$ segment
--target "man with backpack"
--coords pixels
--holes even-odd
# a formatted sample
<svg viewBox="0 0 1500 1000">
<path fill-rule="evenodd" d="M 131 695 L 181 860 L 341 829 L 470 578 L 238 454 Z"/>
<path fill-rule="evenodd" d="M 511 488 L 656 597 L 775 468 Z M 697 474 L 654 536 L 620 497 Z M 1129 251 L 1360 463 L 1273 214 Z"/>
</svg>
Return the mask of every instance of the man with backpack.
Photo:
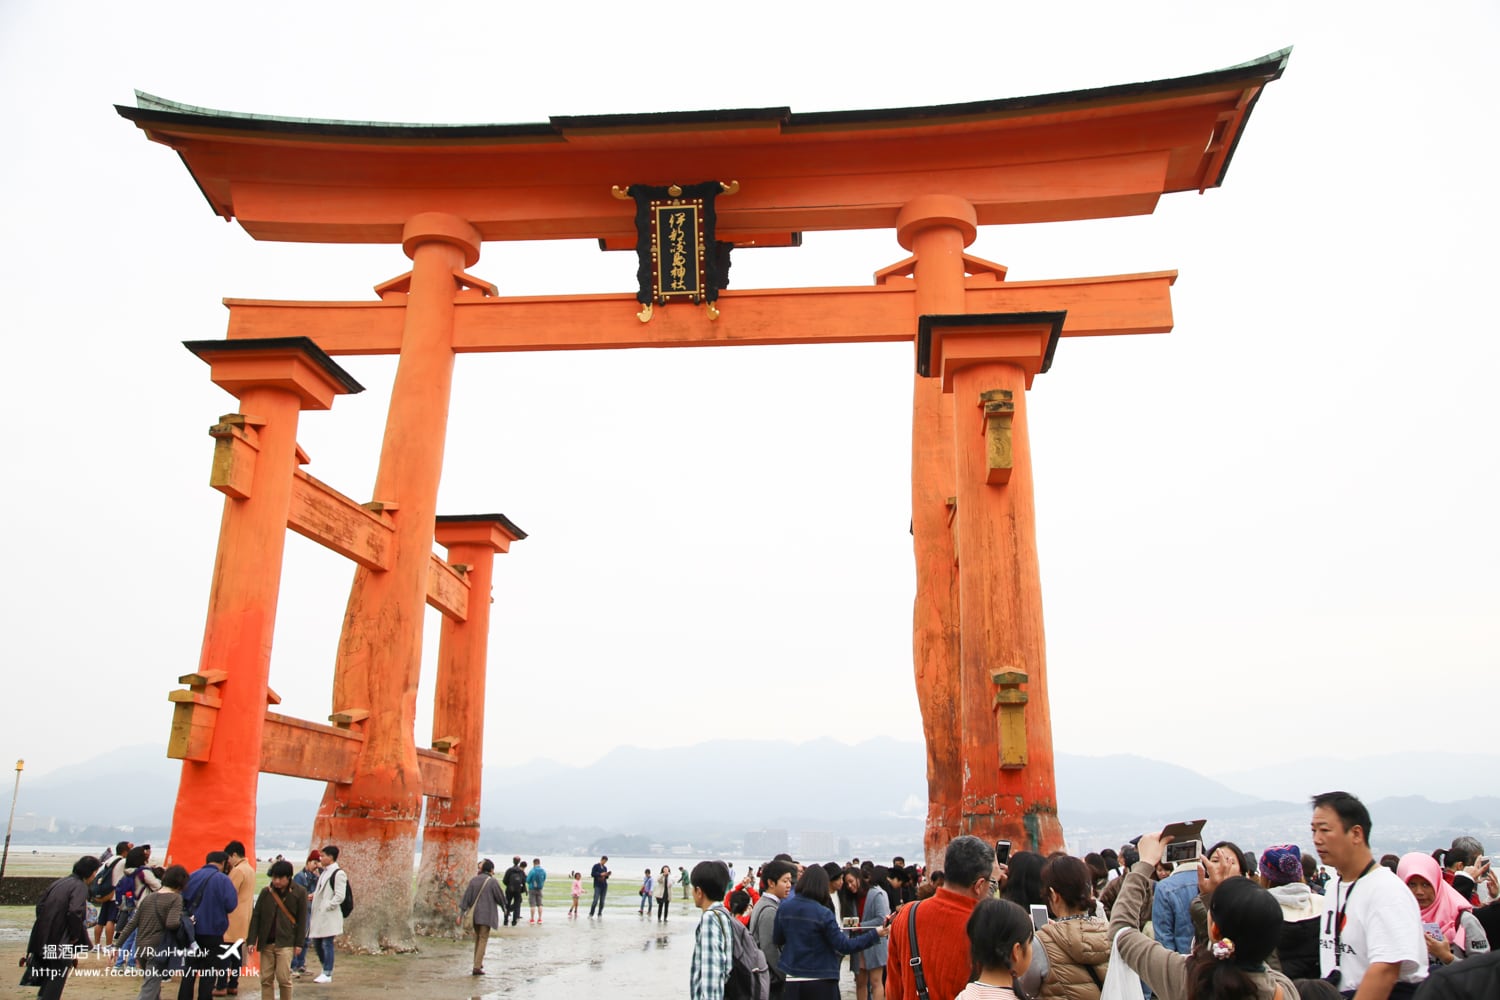
<svg viewBox="0 0 1500 1000">
<path fill-rule="evenodd" d="M 322 967 L 322 973 L 312 981 L 319 983 L 330 983 L 334 966 L 334 941 L 343 931 L 343 920 L 352 910 L 352 899 L 347 874 L 338 865 L 339 848 L 335 845 L 326 845 L 321 849 L 322 867 L 313 896 L 309 922 L 309 934 Z"/>
<path fill-rule="evenodd" d="M 225 872 L 229 856 L 221 850 L 207 853 L 204 865 L 190 877 L 183 891 L 183 911 L 192 921 L 198 949 L 184 973 L 178 994 L 178 1000 L 192 1000 L 196 979 L 198 1000 L 211 1000 L 216 987 L 219 970 L 223 965 L 224 937 L 229 925 L 229 914 L 238 906 L 238 895 L 232 881 Z"/>
<path fill-rule="evenodd" d="M 511 925 L 518 924 L 521 900 L 526 888 L 526 866 L 519 856 L 514 856 L 512 865 L 504 874 L 502 880 L 506 904 L 504 922 Z"/>
<path fill-rule="evenodd" d="M 97 921 L 94 927 L 94 947 L 108 946 L 112 942 L 119 911 L 119 904 L 115 890 L 124 872 L 127 854 L 135 846 L 126 840 L 116 844 L 114 855 L 106 858 L 89 885 L 89 901 L 100 908 Z"/>
<path fill-rule="evenodd" d="M 701 911 L 690 968 L 690 1000 L 768 1000 L 771 979 L 765 957 L 743 924 L 726 910 L 722 901 L 729 887 L 729 869 L 722 861 L 704 861 L 696 865 L 691 876 L 693 902 Z"/>
</svg>

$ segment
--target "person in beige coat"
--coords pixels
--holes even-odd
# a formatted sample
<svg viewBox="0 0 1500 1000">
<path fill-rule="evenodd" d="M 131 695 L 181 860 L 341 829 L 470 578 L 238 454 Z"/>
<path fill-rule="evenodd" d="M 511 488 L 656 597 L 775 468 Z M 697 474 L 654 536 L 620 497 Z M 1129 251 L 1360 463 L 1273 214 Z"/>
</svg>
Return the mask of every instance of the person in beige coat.
<svg viewBox="0 0 1500 1000">
<path fill-rule="evenodd" d="M 1125 875 L 1108 930 L 1109 937 L 1118 944 L 1120 958 L 1163 1000 L 1217 1000 L 1230 995 L 1253 995 L 1259 1000 L 1301 1000 L 1294 984 L 1282 974 L 1267 969 L 1265 962 L 1278 942 L 1282 923 L 1281 908 L 1265 889 L 1243 877 L 1227 879 L 1214 894 L 1209 913 L 1209 946 L 1190 957 L 1173 951 L 1150 939 L 1138 929 L 1151 873 L 1164 854 L 1164 846 L 1171 838 L 1149 833 L 1139 841 L 1140 860 Z"/>
<path fill-rule="evenodd" d="M 246 848 L 242 842 L 235 840 L 226 845 L 225 852 L 228 856 L 228 874 L 236 892 L 238 901 L 235 909 L 229 913 L 229 925 L 224 937 L 225 943 L 240 942 L 240 949 L 232 954 L 239 956 L 225 959 L 226 967 L 221 969 L 216 991 L 224 988 L 229 996 L 237 996 L 241 969 L 244 963 L 244 942 L 247 937 L 254 900 L 255 869 L 246 856 Z"/>
<path fill-rule="evenodd" d="M 1110 942 L 1106 924 L 1093 916 L 1095 905 L 1092 895 L 1092 879 L 1087 863 L 1075 857 L 1060 855 L 1047 859 L 1041 873 L 1041 889 L 1053 918 L 1035 934 L 1045 950 L 1049 970 L 1038 994 L 1044 1000 L 1099 1000 L 1103 982 L 1109 966 Z"/>
<path fill-rule="evenodd" d="M 309 935 L 315 948 L 323 971 L 313 981 L 318 984 L 331 982 L 335 958 L 334 941 L 343 931 L 343 919 L 341 907 L 348 887 L 348 875 L 338 865 L 339 848 L 335 845 L 326 845 L 321 849 L 322 866 L 313 895 L 309 912 Z"/>
</svg>

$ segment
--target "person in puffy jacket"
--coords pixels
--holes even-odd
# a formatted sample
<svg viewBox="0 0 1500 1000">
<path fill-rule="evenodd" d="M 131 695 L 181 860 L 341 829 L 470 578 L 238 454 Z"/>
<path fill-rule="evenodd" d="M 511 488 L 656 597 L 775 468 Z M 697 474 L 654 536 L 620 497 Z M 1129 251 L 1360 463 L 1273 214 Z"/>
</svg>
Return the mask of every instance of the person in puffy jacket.
<svg viewBox="0 0 1500 1000">
<path fill-rule="evenodd" d="M 1049 970 L 1040 988 L 1039 997 L 1065 1000 L 1099 1000 L 1103 981 L 1109 966 L 1110 943 L 1106 924 L 1094 916 L 1095 907 L 1091 872 L 1086 863 L 1075 857 L 1060 855 L 1047 859 L 1041 873 L 1041 887 L 1052 919 L 1035 934 L 1046 952 Z"/>
</svg>

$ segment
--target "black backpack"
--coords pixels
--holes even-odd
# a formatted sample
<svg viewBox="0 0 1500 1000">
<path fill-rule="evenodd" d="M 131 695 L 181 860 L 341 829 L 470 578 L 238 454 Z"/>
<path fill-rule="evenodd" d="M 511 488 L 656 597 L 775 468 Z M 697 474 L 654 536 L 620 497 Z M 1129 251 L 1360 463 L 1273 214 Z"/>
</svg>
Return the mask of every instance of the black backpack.
<svg viewBox="0 0 1500 1000">
<path fill-rule="evenodd" d="M 348 879 L 347 872 L 340 868 L 338 872 L 344 874 L 345 880 L 345 890 L 343 898 L 340 904 L 340 911 L 343 918 L 348 918 L 354 910 L 354 900 L 352 890 L 352 886 Z"/>
<path fill-rule="evenodd" d="M 89 901 L 97 905 L 107 902 L 114 896 L 115 886 L 114 882 L 115 860 L 109 862 L 102 866 L 94 877 L 89 888 Z"/>
</svg>

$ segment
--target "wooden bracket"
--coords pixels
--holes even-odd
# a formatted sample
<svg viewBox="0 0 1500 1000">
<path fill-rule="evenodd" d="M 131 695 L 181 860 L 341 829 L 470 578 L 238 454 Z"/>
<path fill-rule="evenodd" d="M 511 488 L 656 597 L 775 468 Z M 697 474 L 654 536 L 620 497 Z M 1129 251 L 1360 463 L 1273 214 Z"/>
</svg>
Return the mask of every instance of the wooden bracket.
<svg viewBox="0 0 1500 1000">
<path fill-rule="evenodd" d="M 1013 670 L 992 671 L 991 678 L 997 689 L 994 698 L 994 707 L 998 716 L 1000 755 L 1000 765 L 1002 769 L 1017 769 L 1025 767 L 1028 762 L 1028 752 L 1025 710 L 1029 697 L 1023 689 L 1029 678 L 1025 672 Z"/>
<path fill-rule="evenodd" d="M 986 482 L 989 486 L 1008 483 L 1013 465 L 1012 440 L 1012 423 L 1015 411 L 1015 405 L 1012 390 L 988 390 L 980 394 L 980 402 L 983 409 L 983 425 L 986 441 Z"/>
<path fill-rule="evenodd" d="M 437 751 L 451 755 L 453 751 L 461 742 L 459 738 L 455 736 L 436 737 L 432 741 L 432 748 Z"/>
<path fill-rule="evenodd" d="M 218 686 L 228 677 L 227 671 L 213 670 L 182 675 L 177 679 L 189 689 L 169 691 L 168 699 L 173 705 L 173 716 L 166 755 L 173 759 L 204 761 L 208 759 L 218 712 L 222 704 Z"/>
<path fill-rule="evenodd" d="M 341 729 L 349 729 L 362 722 L 369 717 L 370 713 L 367 709 L 359 708 L 352 708 L 332 713 L 328 720 Z"/>
<path fill-rule="evenodd" d="M 240 414 L 227 414 L 220 417 L 219 422 L 209 428 L 209 435 L 215 439 L 215 444 L 210 477 L 210 485 L 233 499 L 247 499 L 250 495 L 256 457 L 259 450 L 257 427 L 264 426 L 265 420 Z"/>
</svg>

